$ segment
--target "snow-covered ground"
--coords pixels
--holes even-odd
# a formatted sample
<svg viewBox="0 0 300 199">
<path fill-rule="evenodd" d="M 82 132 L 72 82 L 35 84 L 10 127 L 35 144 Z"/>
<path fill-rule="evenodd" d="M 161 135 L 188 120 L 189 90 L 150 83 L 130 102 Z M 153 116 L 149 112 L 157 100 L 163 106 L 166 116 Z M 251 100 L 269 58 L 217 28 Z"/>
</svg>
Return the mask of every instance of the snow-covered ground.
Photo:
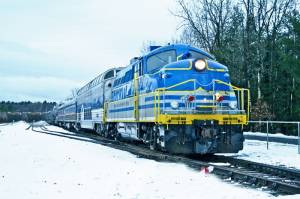
<svg viewBox="0 0 300 199">
<path fill-rule="evenodd" d="M 300 169 L 300 154 L 298 154 L 298 147 L 297 145 L 289 144 L 277 143 L 273 142 L 269 142 L 269 147 L 267 150 L 267 144 L 265 141 L 245 140 L 244 145 L 244 149 L 237 154 L 222 154 L 224 155 L 233 156 L 242 159 L 249 160 L 262 163 L 270 164 L 280 166 L 292 167 L 295 168 Z"/>
<path fill-rule="evenodd" d="M 296 139 L 297 141 L 298 137 L 299 136 L 291 136 L 285 135 L 281 133 L 277 133 L 273 134 L 269 133 L 268 136 L 271 137 L 281 138 Z M 253 135 L 257 136 L 266 137 L 267 135 L 266 133 L 258 132 L 244 132 L 244 135 Z"/>
<path fill-rule="evenodd" d="M 230 184 L 225 182 L 210 174 L 206 175 L 199 171 L 193 170 L 182 164 L 170 163 L 162 163 L 146 159 L 138 158 L 130 153 L 103 146 L 98 144 L 34 132 L 30 130 L 25 130 L 29 125 L 23 122 L 19 122 L 12 125 L 0 126 L 0 198 L 15 198 L 30 199 L 41 198 L 45 199 L 70 198 L 83 198 L 87 199 L 94 198 L 173 198 L 246 198 L 276 198 L 274 196 L 256 189 L 246 188 L 236 184 Z M 245 150 L 252 147 L 257 148 L 255 142 L 251 141 L 251 145 L 247 140 Z M 295 199 L 300 197 L 300 195 L 292 196 L 281 196 L 277 198 L 291 198 Z M 63 131 L 59 128 L 50 126 L 49 128 Z"/>
</svg>

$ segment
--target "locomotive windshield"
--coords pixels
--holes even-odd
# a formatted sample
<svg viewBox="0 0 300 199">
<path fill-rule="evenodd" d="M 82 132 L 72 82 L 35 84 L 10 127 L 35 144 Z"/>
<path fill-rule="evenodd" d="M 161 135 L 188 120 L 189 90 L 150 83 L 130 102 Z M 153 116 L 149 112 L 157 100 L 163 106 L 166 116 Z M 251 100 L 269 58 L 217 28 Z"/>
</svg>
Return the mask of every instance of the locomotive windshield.
<svg viewBox="0 0 300 199">
<path fill-rule="evenodd" d="M 210 59 L 208 57 L 198 52 L 190 50 L 189 53 L 190 54 L 189 58 L 200 59 Z"/>
<path fill-rule="evenodd" d="M 167 51 L 163 52 L 153 55 L 147 59 L 147 72 L 151 72 L 164 66 L 165 65 L 170 63 L 176 61 L 176 54 L 175 50 L 169 50 L 171 51 Z"/>
</svg>

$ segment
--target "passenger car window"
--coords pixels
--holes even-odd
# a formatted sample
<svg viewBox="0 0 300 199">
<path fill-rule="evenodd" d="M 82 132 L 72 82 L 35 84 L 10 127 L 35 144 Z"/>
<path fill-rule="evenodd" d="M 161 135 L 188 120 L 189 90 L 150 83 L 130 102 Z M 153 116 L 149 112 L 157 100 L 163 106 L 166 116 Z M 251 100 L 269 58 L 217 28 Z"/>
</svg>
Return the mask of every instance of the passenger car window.
<svg viewBox="0 0 300 199">
<path fill-rule="evenodd" d="M 124 82 L 127 82 L 133 79 L 133 74 L 132 70 L 130 70 L 125 73 L 125 78 Z"/>
<path fill-rule="evenodd" d="M 176 61 L 176 54 L 175 50 L 169 50 L 171 51 L 167 51 L 163 52 L 153 55 L 147 59 L 147 72 L 150 72 L 160 68 L 167 64 L 168 64 L 172 62 Z"/>
<path fill-rule="evenodd" d="M 114 77 L 114 70 L 113 70 L 109 71 L 109 72 L 105 74 L 104 79 L 104 80 L 108 79 L 112 77 Z"/>
</svg>

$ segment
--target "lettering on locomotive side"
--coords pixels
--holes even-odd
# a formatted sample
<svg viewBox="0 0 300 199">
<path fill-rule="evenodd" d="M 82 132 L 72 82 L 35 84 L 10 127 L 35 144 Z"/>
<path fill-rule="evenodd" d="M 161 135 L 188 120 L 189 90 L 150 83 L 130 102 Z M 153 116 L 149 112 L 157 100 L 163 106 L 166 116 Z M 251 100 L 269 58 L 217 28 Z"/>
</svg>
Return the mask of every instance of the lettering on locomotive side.
<svg viewBox="0 0 300 199">
<path fill-rule="evenodd" d="M 226 121 L 230 121 L 228 120 L 233 121 L 238 121 L 238 118 L 234 117 L 224 117 L 223 120 Z"/>
<path fill-rule="evenodd" d="M 112 103 L 112 108 L 121 108 L 130 106 L 130 104 L 128 100 L 121 100 L 123 101 L 119 100 L 121 101 L 114 103 Z"/>
<path fill-rule="evenodd" d="M 185 122 L 186 118 L 187 117 L 171 117 L 170 120 L 184 120 Z"/>
</svg>

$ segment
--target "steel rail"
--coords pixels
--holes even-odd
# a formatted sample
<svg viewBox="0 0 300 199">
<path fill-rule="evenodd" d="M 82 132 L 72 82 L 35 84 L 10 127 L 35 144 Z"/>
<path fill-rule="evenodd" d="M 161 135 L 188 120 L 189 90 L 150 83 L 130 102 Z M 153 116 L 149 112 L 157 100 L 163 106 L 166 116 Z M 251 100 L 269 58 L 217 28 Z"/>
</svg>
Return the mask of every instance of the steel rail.
<svg viewBox="0 0 300 199">
<path fill-rule="evenodd" d="M 228 162 L 232 165 L 242 167 L 246 167 L 250 169 L 257 170 L 270 174 L 276 175 L 280 177 L 288 177 L 294 180 L 296 180 L 300 182 L 300 171 L 299 169 L 291 168 L 280 166 L 271 165 L 263 163 L 255 162 L 247 160 L 240 159 L 233 157 L 219 155 L 215 155 L 214 154 L 213 159 L 218 162 L 222 161 L 224 162 Z"/>
</svg>

